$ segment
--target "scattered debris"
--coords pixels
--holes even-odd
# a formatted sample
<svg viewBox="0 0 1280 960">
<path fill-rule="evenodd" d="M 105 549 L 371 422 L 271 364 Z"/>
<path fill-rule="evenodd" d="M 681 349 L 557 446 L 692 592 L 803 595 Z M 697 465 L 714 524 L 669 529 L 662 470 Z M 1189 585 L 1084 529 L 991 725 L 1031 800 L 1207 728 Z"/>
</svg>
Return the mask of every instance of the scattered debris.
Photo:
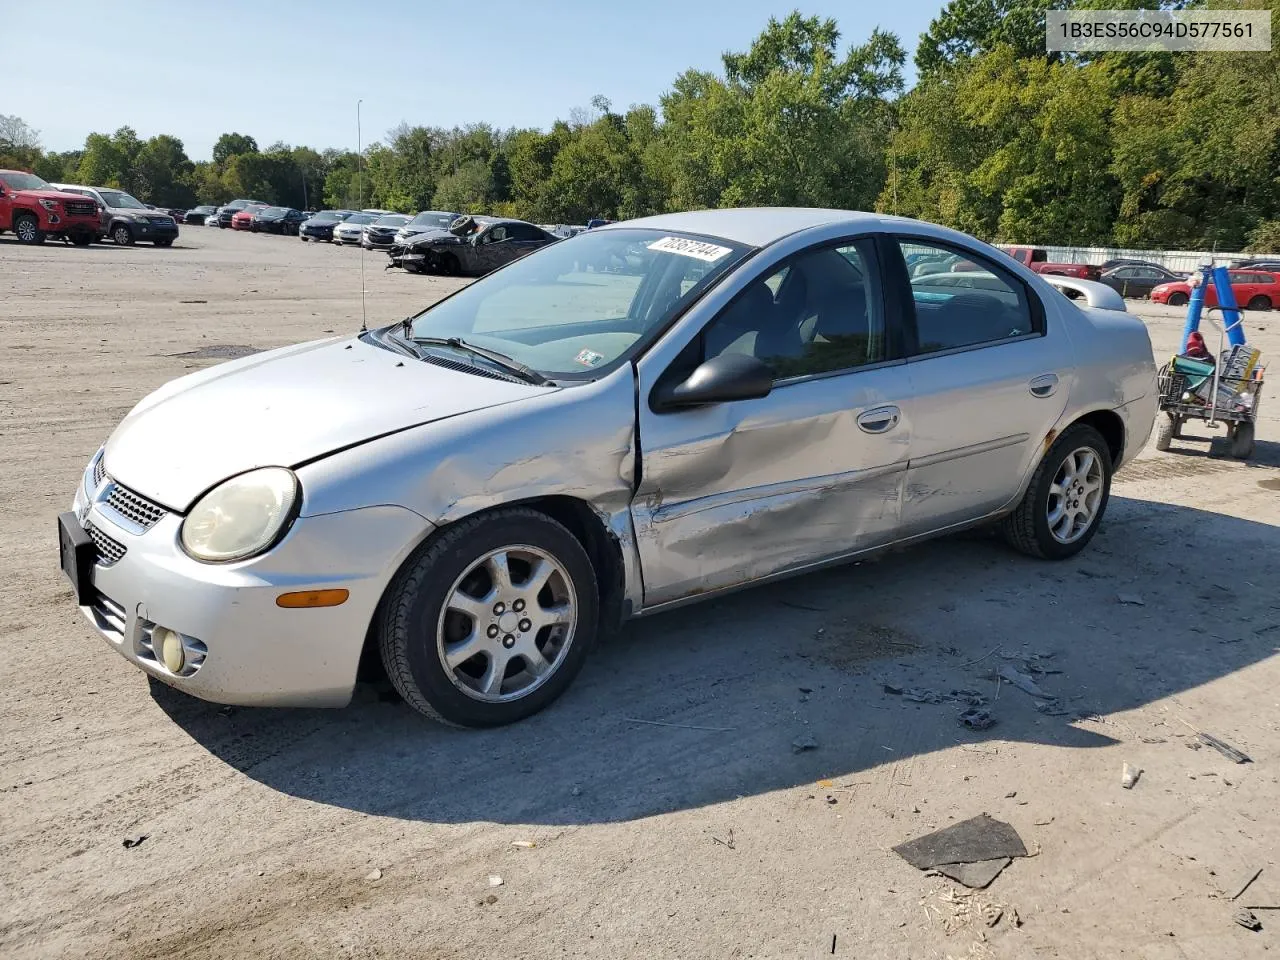
<svg viewBox="0 0 1280 960">
<path fill-rule="evenodd" d="M 1232 918 L 1235 923 L 1251 931 L 1258 931 L 1262 929 L 1262 925 L 1256 916 L 1248 909 L 1241 909 L 1234 914 Z"/>
<path fill-rule="evenodd" d="M 1259 867 L 1244 883 L 1235 894 L 1228 899 L 1233 900 L 1238 900 L 1246 891 L 1257 879 L 1263 871 L 1263 867 Z"/>
<path fill-rule="evenodd" d="M 1229 759 L 1238 764 L 1248 763 L 1252 762 L 1250 757 L 1227 743 L 1209 734 L 1198 732 L 1198 739 L 1200 743 L 1213 748 Z"/>
<path fill-rule="evenodd" d="M 1117 599 L 1120 604 L 1125 605 L 1145 606 L 1145 602 L 1141 596 L 1134 594 L 1118 594 Z"/>
<path fill-rule="evenodd" d="M 997 722 L 989 711 L 976 708 L 970 708 L 959 715 L 958 720 L 960 724 L 977 731 L 987 730 Z"/>
<path fill-rule="evenodd" d="M 1022 924 L 1022 921 L 1016 909 L 1017 908 L 1010 907 L 1009 912 L 1009 923 L 1016 928 L 1020 928 Z"/>
<path fill-rule="evenodd" d="M 520 849 L 531 849 L 536 847 L 536 842 L 525 840 L 516 840 L 511 842 L 512 847 Z"/>
<path fill-rule="evenodd" d="M 209 302 L 205 299 L 185 299 L 178 302 L 181 304 L 205 304 Z"/>
<path fill-rule="evenodd" d="M 491 888 L 495 888 L 504 885 L 504 881 L 502 877 L 498 875 L 488 875 L 488 883 Z"/>
<path fill-rule="evenodd" d="M 817 612 L 825 612 L 827 608 L 815 605 L 807 604 L 798 601 L 788 600 L 780 600 L 781 605 L 795 609 Z"/>
<path fill-rule="evenodd" d="M 1003 915 L 1004 911 L 999 905 L 993 904 L 984 904 L 981 910 L 981 915 L 987 927 L 993 927 L 999 922 Z"/>
<path fill-rule="evenodd" d="M 806 734 L 793 740 L 792 744 L 793 752 L 798 754 L 804 752 L 817 749 L 818 743 L 816 739 L 811 735 Z"/>
<path fill-rule="evenodd" d="M 919 870 L 934 870 L 973 888 L 982 889 L 989 885 L 1015 857 L 1026 857 L 1028 852 L 1018 832 L 1010 825 L 983 814 L 893 847 L 894 851 Z"/>
<path fill-rule="evenodd" d="M 127 838 L 123 840 L 122 844 L 125 849 L 131 849 L 139 846 L 150 837 L 144 833 L 136 838 Z"/>
<path fill-rule="evenodd" d="M 906 700 L 919 703 L 940 704 L 946 702 L 963 702 L 973 706 L 983 706 L 988 700 L 977 691 L 966 689 L 954 689 L 946 693 L 925 688 L 908 688 L 885 682 L 881 686 L 885 693 L 902 697 Z"/>
<path fill-rule="evenodd" d="M 577 797 L 581 796 L 582 792 L 582 788 L 575 785 L 571 790 L 571 796 Z"/>
<path fill-rule="evenodd" d="M 498 903 L 498 897 L 493 894 L 489 894 L 483 899 L 482 903 L 486 905 L 492 905 Z"/>
<path fill-rule="evenodd" d="M 964 663 L 960 665 L 962 668 L 971 666 L 983 661 L 995 654 L 999 652 L 1001 648 L 997 646 L 982 656 Z"/>
<path fill-rule="evenodd" d="M 1254 629 L 1254 635 L 1261 635 L 1276 630 L 1280 630 L 1280 622 L 1266 625 Z"/>
<path fill-rule="evenodd" d="M 1143 771 L 1127 762 L 1123 764 L 1121 785 L 1125 789 L 1132 789 L 1139 779 Z"/>
<path fill-rule="evenodd" d="M 728 835 L 727 840 L 717 837 L 713 835 L 712 838 L 713 843 L 717 843 L 722 845 L 731 850 L 735 850 L 735 844 L 733 828 L 731 827 L 728 831 Z"/>
<path fill-rule="evenodd" d="M 798 687 L 799 692 L 803 694 L 813 694 L 813 689 L 809 687 L 802 687 Z"/>
<path fill-rule="evenodd" d="M 1034 825 L 1039 826 L 1045 826 L 1049 825 L 1054 822 L 1055 818 L 1051 816 L 1047 819 L 1034 821 Z"/>
<path fill-rule="evenodd" d="M 828 805 L 836 805 L 839 799 L 832 795 L 828 794 L 825 799 Z"/>
<path fill-rule="evenodd" d="M 1053 699 L 1050 695 L 1040 688 L 1030 676 L 1020 672 L 1010 664 L 1004 664 L 995 672 L 999 678 L 1015 686 L 1024 692 L 1032 696 L 1045 699 Z"/>
<path fill-rule="evenodd" d="M 364 877 L 366 881 L 374 882 L 379 881 L 382 877 L 382 870 L 375 868 Z"/>
<path fill-rule="evenodd" d="M 731 732 L 735 728 L 714 727 L 671 722 L 649 720 L 626 717 L 622 719 L 627 722 L 668 727 L 696 730 L 715 732 Z"/>
<path fill-rule="evenodd" d="M 1017 791 L 1010 791 L 1005 794 L 1005 799 L 1014 799 L 1017 795 Z"/>
<path fill-rule="evenodd" d="M 1068 715 L 1069 711 L 1057 700 L 1046 700 L 1036 702 L 1036 708 L 1038 712 L 1050 716 L 1063 716 Z"/>
</svg>

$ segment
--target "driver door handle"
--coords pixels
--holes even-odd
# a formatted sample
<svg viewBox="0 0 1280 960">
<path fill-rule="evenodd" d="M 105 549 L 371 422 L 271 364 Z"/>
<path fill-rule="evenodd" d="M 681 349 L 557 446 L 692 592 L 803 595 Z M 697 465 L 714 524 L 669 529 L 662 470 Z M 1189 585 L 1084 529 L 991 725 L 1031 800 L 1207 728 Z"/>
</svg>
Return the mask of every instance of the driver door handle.
<svg viewBox="0 0 1280 960">
<path fill-rule="evenodd" d="M 1046 374 L 1032 379 L 1029 384 L 1029 390 L 1034 397 L 1041 398 L 1051 397 L 1056 390 L 1059 383 L 1059 379 L 1056 374 Z"/>
<path fill-rule="evenodd" d="M 874 434 L 880 434 L 885 433 L 892 429 L 900 422 L 901 412 L 898 407 L 890 405 L 878 407 L 865 411 L 857 417 L 857 423 L 860 429 L 867 433 Z"/>
</svg>

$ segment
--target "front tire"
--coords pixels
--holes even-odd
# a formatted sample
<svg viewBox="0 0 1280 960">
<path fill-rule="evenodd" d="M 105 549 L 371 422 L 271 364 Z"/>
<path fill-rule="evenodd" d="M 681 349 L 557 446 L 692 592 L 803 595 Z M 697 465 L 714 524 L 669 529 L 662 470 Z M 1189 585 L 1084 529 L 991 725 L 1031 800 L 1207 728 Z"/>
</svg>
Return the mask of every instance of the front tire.
<svg viewBox="0 0 1280 960">
<path fill-rule="evenodd" d="M 1186 305 L 1189 301 L 1189 297 L 1186 293 L 1176 292 L 1169 296 L 1168 301 L 1169 306 L 1180 307 Z"/>
<path fill-rule="evenodd" d="M 1099 431 L 1085 424 L 1076 424 L 1062 433 L 1039 464 L 1019 506 L 1002 521 L 1002 531 L 1009 544 L 1021 552 L 1037 558 L 1057 560 L 1067 559 L 1081 551 L 1095 535 L 1108 503 L 1113 466 L 1108 446 Z"/>
<path fill-rule="evenodd" d="M 113 240 L 117 245 L 124 246 L 132 245 L 134 242 L 132 231 L 124 224 L 120 224 L 112 229 L 111 235 Z"/>
<path fill-rule="evenodd" d="M 598 630 L 599 598 L 596 573 L 583 546 L 562 524 L 529 508 L 507 508 L 463 520 L 448 528 L 408 560 L 390 586 L 381 617 L 379 643 L 383 664 L 392 683 L 410 705 L 428 717 L 458 726 L 491 727 L 515 722 L 545 708 L 565 691 L 582 666 Z"/>
<path fill-rule="evenodd" d="M 39 222 L 33 214 L 21 214 L 14 218 L 13 227 L 15 235 L 20 243 L 38 245 L 45 242 L 46 234 L 39 227 Z"/>
</svg>

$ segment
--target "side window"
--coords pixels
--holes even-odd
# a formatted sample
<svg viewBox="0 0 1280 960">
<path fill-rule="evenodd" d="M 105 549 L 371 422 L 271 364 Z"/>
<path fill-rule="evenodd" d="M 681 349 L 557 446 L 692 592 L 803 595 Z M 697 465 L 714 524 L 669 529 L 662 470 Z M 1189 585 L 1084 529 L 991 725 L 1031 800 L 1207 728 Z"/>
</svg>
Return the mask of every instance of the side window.
<svg viewBox="0 0 1280 960">
<path fill-rule="evenodd" d="M 751 283 L 703 332 L 703 359 L 734 352 L 756 356 L 773 367 L 775 381 L 859 367 L 886 359 L 884 315 L 871 241 L 857 241 L 849 244 L 806 251 Z"/>
<path fill-rule="evenodd" d="M 904 257 L 919 253 L 943 252 L 961 258 L 968 269 L 952 274 L 966 280 L 964 287 L 936 282 L 932 275 L 913 276 L 911 280 L 911 291 L 915 312 L 919 355 L 984 344 L 1040 332 L 1039 312 L 1033 310 L 1029 292 L 1021 282 L 995 265 L 972 253 L 957 254 L 942 247 L 903 239 L 899 243 Z"/>
<path fill-rule="evenodd" d="M 502 224 L 491 229 L 487 237 L 487 243 L 495 243 L 503 241 L 507 239 L 507 228 Z"/>
<path fill-rule="evenodd" d="M 1123 268 L 1115 271 L 1114 276 L 1119 279 L 1135 279 L 1142 275 L 1142 272 L 1135 268 Z"/>
</svg>

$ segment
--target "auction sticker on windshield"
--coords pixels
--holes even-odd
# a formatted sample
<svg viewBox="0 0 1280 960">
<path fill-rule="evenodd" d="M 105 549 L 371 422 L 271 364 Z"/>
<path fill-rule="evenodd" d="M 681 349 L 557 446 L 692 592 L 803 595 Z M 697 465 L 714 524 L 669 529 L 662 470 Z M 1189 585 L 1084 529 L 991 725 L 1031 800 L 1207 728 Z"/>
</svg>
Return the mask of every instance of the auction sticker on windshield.
<svg viewBox="0 0 1280 960">
<path fill-rule="evenodd" d="M 690 257 L 707 262 L 713 262 L 730 253 L 732 249 L 711 243 L 672 236 L 668 236 L 649 244 L 648 249 L 661 252 L 667 252 Z"/>
<path fill-rule="evenodd" d="M 584 366 L 593 367 L 599 364 L 606 358 L 601 354 L 588 349 L 584 349 L 576 356 L 575 360 Z"/>
</svg>

